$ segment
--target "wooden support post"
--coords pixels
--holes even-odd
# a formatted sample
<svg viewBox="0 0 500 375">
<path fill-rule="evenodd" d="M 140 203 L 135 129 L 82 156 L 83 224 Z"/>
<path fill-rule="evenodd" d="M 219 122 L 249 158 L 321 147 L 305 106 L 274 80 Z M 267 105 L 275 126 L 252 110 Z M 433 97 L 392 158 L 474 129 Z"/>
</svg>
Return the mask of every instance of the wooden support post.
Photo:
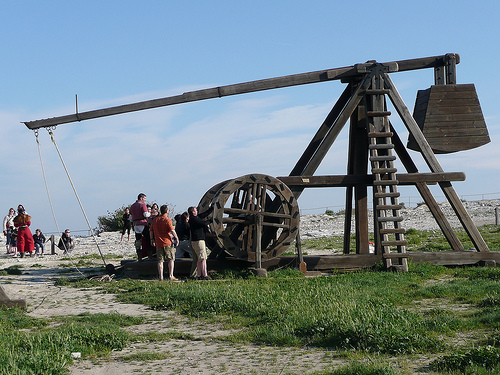
<svg viewBox="0 0 500 375">
<path fill-rule="evenodd" d="M 365 103 L 360 103 L 351 118 L 352 123 L 351 132 L 351 136 L 353 140 L 352 152 L 349 154 L 352 159 L 352 173 L 355 175 L 366 175 L 368 166 L 368 140 L 366 126 L 366 116 L 365 118 L 366 108 Z M 356 254 L 369 254 L 369 239 L 368 216 L 368 198 L 367 185 L 363 184 L 354 186 L 355 216 Z"/>
<path fill-rule="evenodd" d="M 500 207 L 496 207 L 495 210 L 495 225 L 500 225 Z"/>
<path fill-rule="evenodd" d="M 346 189 L 346 200 L 344 216 L 344 228 L 343 251 L 344 254 L 350 254 L 350 238 L 351 234 L 352 212 L 352 207 L 353 191 L 354 187 L 349 185 Z"/>
<path fill-rule="evenodd" d="M 445 70 L 444 66 L 438 66 L 434 68 L 434 73 L 435 85 L 441 85 L 445 84 Z"/>
<path fill-rule="evenodd" d="M 298 256 L 299 271 L 305 275 L 307 274 L 307 265 L 304 261 L 304 259 L 302 251 L 300 233 L 300 227 L 297 231 L 296 242 L 297 258 Z"/>
<path fill-rule="evenodd" d="M 445 56 L 445 62 L 446 80 L 446 84 L 457 84 L 456 73 L 457 56 L 454 54 L 448 54 L 446 55 Z"/>
<path fill-rule="evenodd" d="M 267 277 L 267 270 L 262 268 L 262 237 L 263 221 L 263 217 L 261 214 L 257 213 L 254 217 L 255 226 L 255 230 L 253 238 L 255 243 L 255 268 L 249 268 L 250 271 L 254 273 L 255 276 L 262 277 Z"/>
<path fill-rule="evenodd" d="M 55 236 L 53 235 L 51 235 L 49 240 L 51 241 L 51 255 L 55 255 L 56 254 L 55 247 L 56 246 L 55 243 Z"/>
<path fill-rule="evenodd" d="M 262 262 L 261 245 L 262 239 L 263 219 L 262 215 L 258 214 L 256 214 L 255 219 L 256 241 L 255 246 L 256 244 L 255 258 L 256 256 L 256 265 L 255 265 L 257 269 L 261 269 L 262 267 Z"/>
</svg>

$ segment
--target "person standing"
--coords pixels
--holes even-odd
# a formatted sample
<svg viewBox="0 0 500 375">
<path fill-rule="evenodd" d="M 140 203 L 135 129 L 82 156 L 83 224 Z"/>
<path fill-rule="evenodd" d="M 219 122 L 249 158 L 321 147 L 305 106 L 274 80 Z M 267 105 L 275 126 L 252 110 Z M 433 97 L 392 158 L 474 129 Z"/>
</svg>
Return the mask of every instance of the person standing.
<svg viewBox="0 0 500 375">
<path fill-rule="evenodd" d="M 207 256 L 205 240 L 205 228 L 209 224 L 198 217 L 198 212 L 196 207 L 192 206 L 188 208 L 189 218 L 190 234 L 191 242 L 191 246 L 196 254 L 197 258 L 197 278 L 200 280 L 209 280 L 210 278 L 207 272 L 207 266 L 206 262 Z"/>
<path fill-rule="evenodd" d="M 36 229 L 35 234 L 33 237 L 35 248 L 35 254 L 38 255 L 43 255 L 44 251 L 44 244 L 46 240 L 46 239 L 41 230 L 40 229 Z"/>
<path fill-rule="evenodd" d="M 152 223 L 150 229 L 151 245 L 156 247 L 158 272 L 160 281 L 163 281 L 163 265 L 165 258 L 168 262 L 168 271 L 169 273 L 168 280 L 177 281 L 179 280 L 174 277 L 175 251 L 174 244 L 180 242 L 175 231 L 171 220 L 168 216 L 168 205 L 162 205 L 160 209 L 160 215 L 155 218 Z"/>
<path fill-rule="evenodd" d="M 176 258 L 183 258 L 185 253 L 188 253 L 192 259 L 192 263 L 190 273 L 190 278 L 196 278 L 197 274 L 197 263 L 198 259 L 196 254 L 193 250 L 191 246 L 190 239 L 190 235 L 189 214 L 186 212 L 180 215 L 176 215 L 178 219 L 175 226 L 175 232 L 178 234 L 179 242 L 176 248 Z"/>
<path fill-rule="evenodd" d="M 15 209 L 10 207 L 8 215 L 5 216 L 3 222 L 3 233 L 5 237 L 6 235 L 6 247 L 7 255 L 11 253 L 13 243 L 12 238 L 12 232 L 14 228 Z"/>
<path fill-rule="evenodd" d="M 128 239 L 127 242 L 131 241 L 130 240 L 131 221 L 130 214 L 130 209 L 128 208 L 126 208 L 124 212 L 122 220 L 123 220 L 123 223 L 121 241 L 119 242 L 122 242 L 125 234 L 126 231 L 128 235 Z"/>
<path fill-rule="evenodd" d="M 142 261 L 142 241 L 143 233 L 147 225 L 147 219 L 150 215 L 150 212 L 149 212 L 145 202 L 146 200 L 146 196 L 143 192 L 138 195 L 137 201 L 131 205 L 130 210 L 132 217 L 132 222 L 134 227 L 135 237 L 135 242 L 134 242 L 138 259 L 138 261 Z"/>
<path fill-rule="evenodd" d="M 20 253 L 21 258 L 23 258 L 25 252 L 29 252 L 31 258 L 34 250 L 34 245 L 33 236 L 31 232 L 29 227 L 31 224 L 31 218 L 26 212 L 23 205 L 18 205 L 18 215 L 14 219 L 14 227 L 18 228 L 17 241 L 17 248 Z"/>
</svg>

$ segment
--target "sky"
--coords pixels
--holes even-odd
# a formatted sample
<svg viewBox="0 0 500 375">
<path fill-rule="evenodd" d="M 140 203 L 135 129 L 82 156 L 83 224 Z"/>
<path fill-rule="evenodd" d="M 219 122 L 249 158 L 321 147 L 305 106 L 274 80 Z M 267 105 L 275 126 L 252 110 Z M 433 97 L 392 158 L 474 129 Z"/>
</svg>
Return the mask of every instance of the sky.
<svg viewBox="0 0 500 375">
<path fill-rule="evenodd" d="M 3 159 L 0 181 L 0 208 L 6 216 L 8 209 L 22 203 L 32 218 L 32 229 L 39 228 L 46 234 L 70 228 L 74 234 L 86 232 L 89 228 L 53 142 L 45 129 L 39 130 L 40 155 L 34 133 L 21 122 L 74 114 L 77 95 L 79 112 L 182 94 L 183 92 L 287 75 L 354 65 L 371 60 L 385 62 L 457 53 L 462 60 L 457 67 L 457 83 L 474 83 L 492 142 L 472 150 L 437 156 L 443 170 L 466 172 L 467 180 L 453 185 L 462 199 L 471 200 L 500 198 L 500 107 L 496 96 L 500 81 L 495 69 L 499 60 L 500 2 L 496 1 L 446 1 L 278 1 L 165 1 L 51 0 L 43 1 L 5 0 L 2 4 L 0 35 L 2 54 L 0 61 L 0 142 Z M 148 202 L 168 203 L 175 213 L 197 204 L 206 191 L 219 182 L 252 173 L 287 176 L 344 89 L 340 80 L 189 103 L 56 126 L 52 133 L 92 229 L 97 226 L 97 218 L 134 202 L 140 192 L 145 192 Z M 298 201 L 302 214 L 344 209 L 345 188 L 306 189 Z M 390 75 L 411 112 L 417 92 L 434 84 L 432 68 Z M 348 132 L 343 130 L 315 174 L 346 174 Z M 401 188 L 401 201 L 408 206 L 423 201 L 414 187 Z M 390 119 L 403 140 L 409 135 L 395 111 Z M 422 172 L 429 172 L 419 153 L 409 151 Z M 445 201 L 442 191 L 433 187 L 437 201 Z M 41 167 L 46 175 L 48 195 Z"/>
</svg>

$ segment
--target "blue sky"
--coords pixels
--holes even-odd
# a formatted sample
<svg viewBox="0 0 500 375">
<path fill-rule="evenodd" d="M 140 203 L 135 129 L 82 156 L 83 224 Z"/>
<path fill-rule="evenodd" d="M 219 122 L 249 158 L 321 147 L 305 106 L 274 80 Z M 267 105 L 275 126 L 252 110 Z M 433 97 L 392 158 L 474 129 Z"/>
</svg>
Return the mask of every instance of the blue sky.
<svg viewBox="0 0 500 375">
<path fill-rule="evenodd" d="M 461 54 L 461 62 L 457 67 L 458 83 L 475 83 L 492 142 L 477 149 L 438 157 L 444 171 L 465 171 L 468 180 L 453 185 L 463 199 L 500 198 L 499 173 L 500 111 L 496 95 L 500 82 L 497 74 L 500 3 L 493 1 L 468 2 L 464 1 L 369 1 L 345 2 L 323 1 L 104 1 L 7 1 L 3 2 L 0 38 L 1 43 L 0 138 L 3 159 L 0 189 L 0 209 L 6 214 L 9 207 L 22 203 L 33 218 L 32 227 L 48 232 L 56 231 L 45 189 L 34 134 L 20 122 L 74 113 L 77 93 L 79 112 L 180 94 L 187 91 L 330 68 L 341 67 L 372 60 L 383 62 L 455 53 Z M 192 103 L 58 126 L 53 133 L 92 226 L 96 225 L 98 216 L 134 201 L 139 192 L 147 193 L 148 201 L 169 202 L 177 212 L 196 204 L 206 191 L 217 182 L 251 173 L 262 173 L 274 176 L 288 175 L 345 86 L 339 80 Z M 84 230 L 87 226 L 54 147 L 46 131 L 41 128 L 39 138 L 49 189 L 60 229 Z M 344 203 L 344 189 L 308 189 L 298 201 L 303 213 L 324 212 L 325 208 L 340 210 Z M 412 111 L 417 90 L 433 85 L 433 70 L 428 70 L 395 73 L 391 76 L 407 105 Z M 316 174 L 344 174 L 346 169 L 346 133 L 342 132 Z M 422 201 L 414 188 L 402 190 L 402 201 L 413 204 Z M 408 136 L 399 118 L 394 114 L 391 119 L 403 140 Z M 410 152 L 423 172 L 427 170 L 418 153 Z M 444 200 L 443 194 L 435 189 L 436 199 Z"/>
</svg>

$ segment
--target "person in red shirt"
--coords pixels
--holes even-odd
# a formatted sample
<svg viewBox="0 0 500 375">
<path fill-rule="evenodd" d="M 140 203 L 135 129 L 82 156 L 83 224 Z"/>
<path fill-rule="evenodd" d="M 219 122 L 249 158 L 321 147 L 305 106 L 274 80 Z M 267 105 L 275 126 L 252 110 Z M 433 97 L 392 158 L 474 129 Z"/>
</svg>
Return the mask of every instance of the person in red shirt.
<svg viewBox="0 0 500 375">
<path fill-rule="evenodd" d="M 25 252 L 29 252 L 29 255 L 32 256 L 34 249 L 34 242 L 32 234 L 29 227 L 31 224 L 31 217 L 25 211 L 24 207 L 20 204 L 18 207 L 18 215 L 14 219 L 14 226 L 18 228 L 17 244 L 17 248 L 22 258 Z"/>
<path fill-rule="evenodd" d="M 130 210 L 131 215 L 136 239 L 134 244 L 135 244 L 138 261 L 142 261 L 143 256 L 142 253 L 142 239 L 143 233 L 147 225 L 147 219 L 150 215 L 150 213 L 145 202 L 146 200 L 146 196 L 143 192 L 138 195 L 137 201 L 131 205 Z"/>
<path fill-rule="evenodd" d="M 179 280 L 173 276 L 175 257 L 175 246 L 179 241 L 178 237 L 175 231 L 171 220 L 168 216 L 168 205 L 162 205 L 160 209 L 160 215 L 155 218 L 152 223 L 150 228 L 151 244 L 157 248 L 157 256 L 159 280 L 163 280 L 163 263 L 165 259 L 168 261 L 168 267 L 169 275 L 168 280 L 177 281 Z"/>
</svg>

